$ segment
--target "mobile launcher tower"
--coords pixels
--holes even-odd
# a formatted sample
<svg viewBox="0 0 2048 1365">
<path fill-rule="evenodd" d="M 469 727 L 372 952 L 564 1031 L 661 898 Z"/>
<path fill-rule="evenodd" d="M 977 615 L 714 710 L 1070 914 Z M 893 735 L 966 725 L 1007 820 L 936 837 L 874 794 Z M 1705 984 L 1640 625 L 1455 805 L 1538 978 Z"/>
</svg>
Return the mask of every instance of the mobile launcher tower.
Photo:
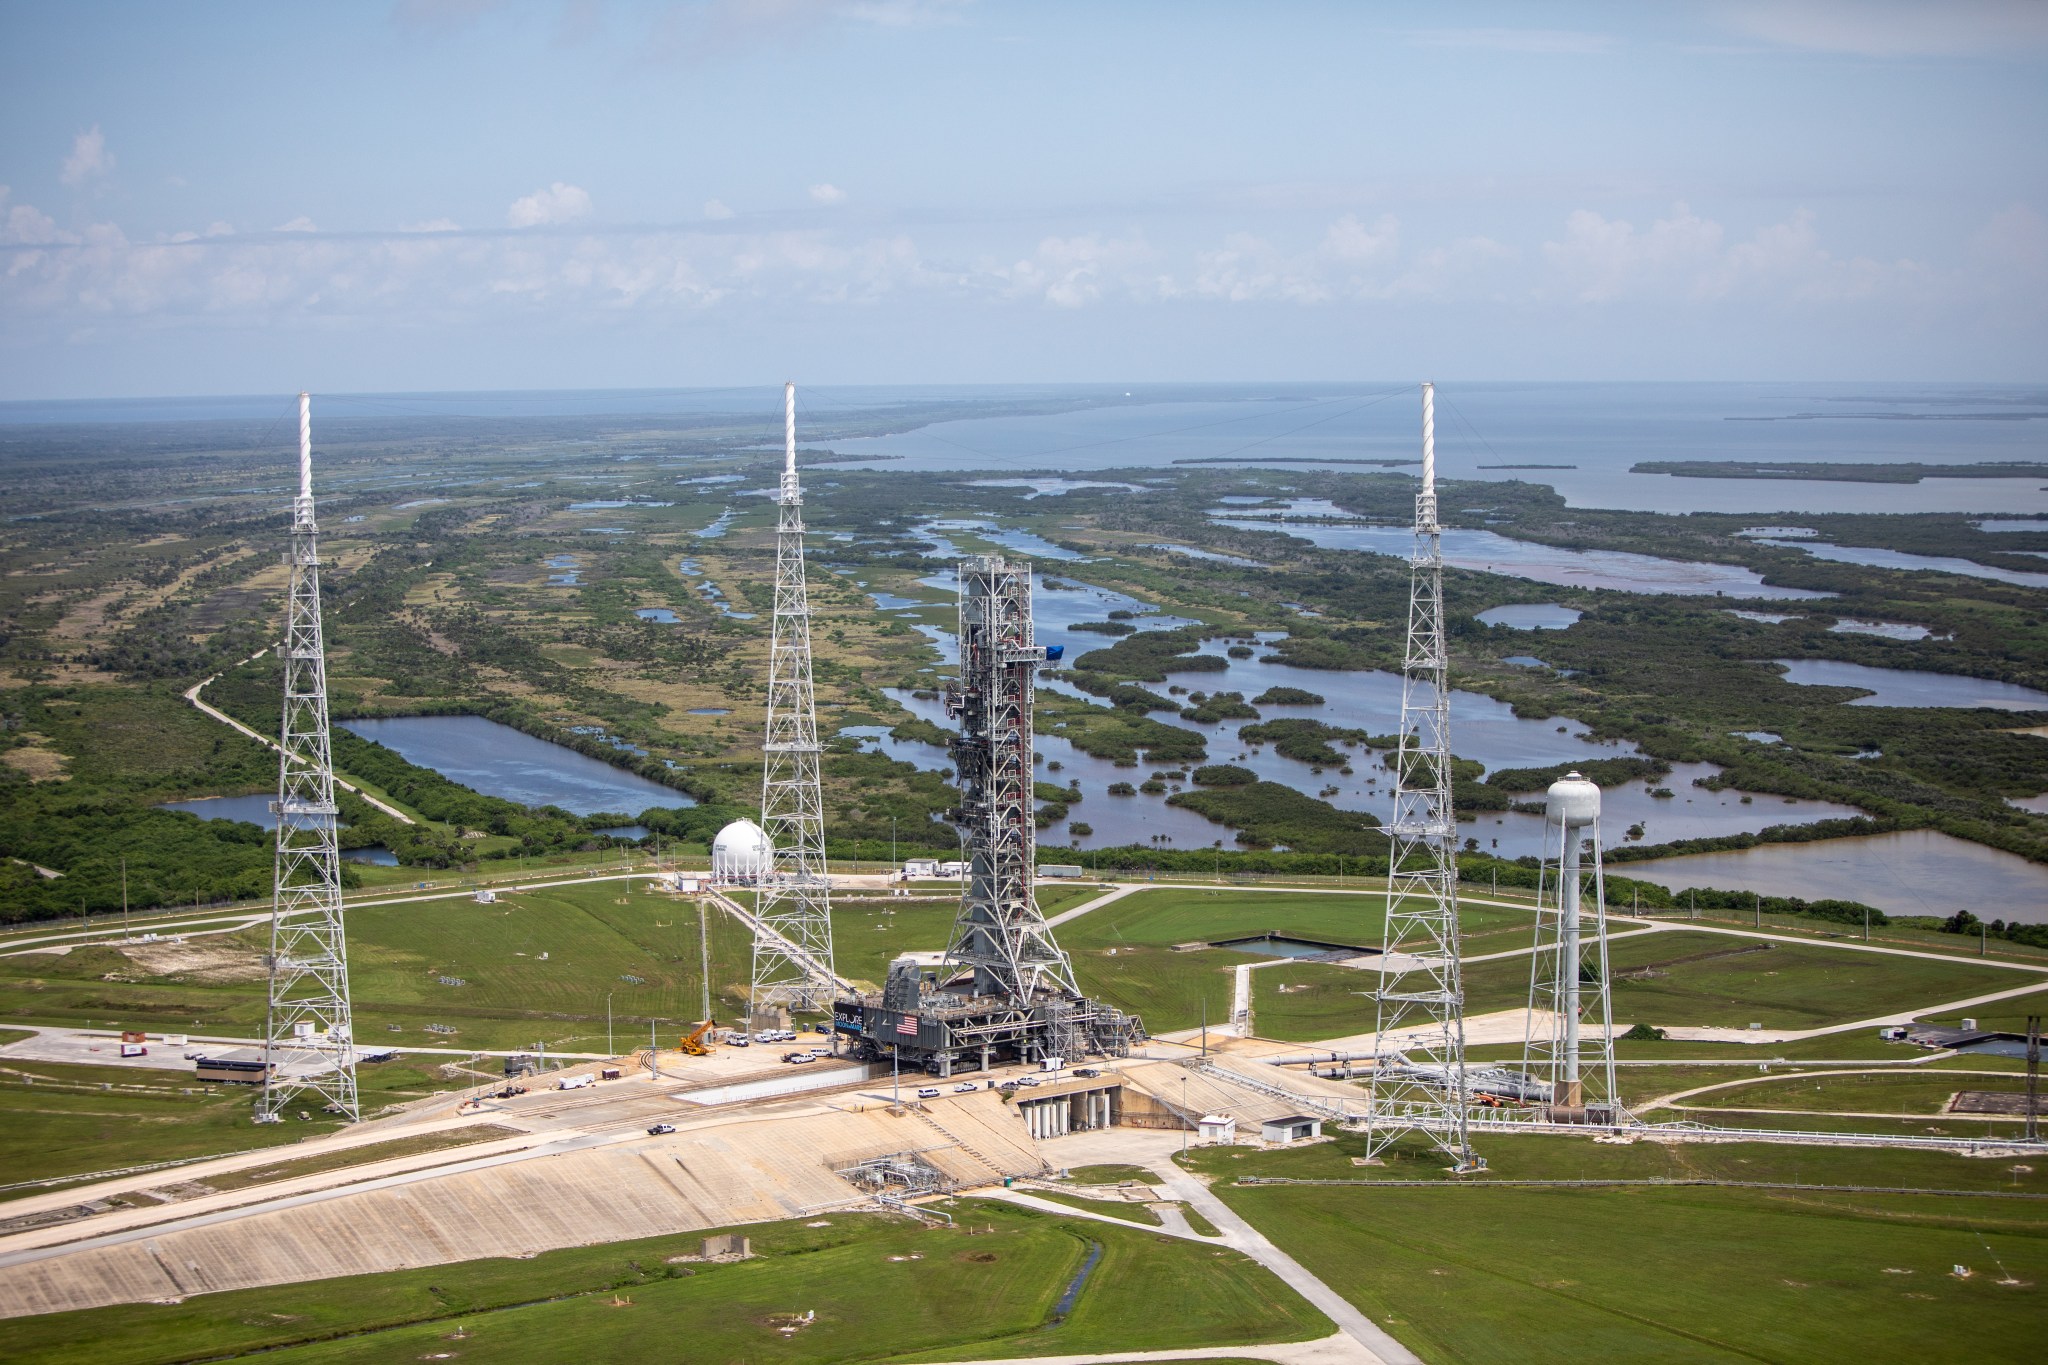
<svg viewBox="0 0 2048 1365">
<path fill-rule="evenodd" d="M 1616 1097 L 1600 830 L 1601 796 L 1600 787 L 1573 771 L 1547 789 L 1544 872 L 1539 888 L 1523 1071 L 1527 1089 L 1519 1098 L 1546 1105 L 1551 1122 L 1614 1125 L 1628 1120 Z M 1589 845 L 1592 857 L 1590 870 L 1583 864 L 1582 849 Z"/>
<path fill-rule="evenodd" d="M 909 958 L 893 963 L 882 992 L 835 1002 L 835 1026 L 842 1035 L 855 1035 L 855 1055 L 872 1060 L 895 1056 L 903 1064 L 941 1076 L 1007 1062 L 1125 1055 L 1144 1035 L 1140 1019 L 1085 997 L 1035 902 L 1035 781 L 1032 716 L 1037 672 L 1059 656 L 1034 642 L 1030 566 L 987 555 L 965 561 L 959 569 L 960 679 L 945 701 L 961 732 L 951 747 L 961 799 L 952 817 L 961 833 L 967 877 L 950 945 L 935 981 L 928 980 Z"/>
</svg>

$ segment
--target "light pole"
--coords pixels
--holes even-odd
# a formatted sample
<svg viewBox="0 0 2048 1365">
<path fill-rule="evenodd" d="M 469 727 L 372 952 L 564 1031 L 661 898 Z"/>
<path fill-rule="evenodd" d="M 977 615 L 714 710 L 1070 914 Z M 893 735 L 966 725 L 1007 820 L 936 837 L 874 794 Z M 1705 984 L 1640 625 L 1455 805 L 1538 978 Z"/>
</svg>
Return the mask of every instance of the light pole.
<svg viewBox="0 0 2048 1365">
<path fill-rule="evenodd" d="M 1187 1078 L 1184 1074 L 1181 1078 L 1183 1093 L 1183 1117 L 1184 1123 L 1187 1110 L 1187 1099 L 1186 1092 Z M 1187 1149 L 1187 1129 L 1184 1126 L 1181 1150 L 1184 1155 Z"/>
<path fill-rule="evenodd" d="M 612 999 L 613 991 L 608 991 L 606 997 L 607 1019 L 607 1056 L 616 1056 L 613 1034 Z"/>
<path fill-rule="evenodd" d="M 900 864 L 898 860 L 897 831 L 897 816 L 892 813 L 891 820 L 892 835 L 891 840 L 891 856 L 892 876 L 900 875 Z"/>
</svg>

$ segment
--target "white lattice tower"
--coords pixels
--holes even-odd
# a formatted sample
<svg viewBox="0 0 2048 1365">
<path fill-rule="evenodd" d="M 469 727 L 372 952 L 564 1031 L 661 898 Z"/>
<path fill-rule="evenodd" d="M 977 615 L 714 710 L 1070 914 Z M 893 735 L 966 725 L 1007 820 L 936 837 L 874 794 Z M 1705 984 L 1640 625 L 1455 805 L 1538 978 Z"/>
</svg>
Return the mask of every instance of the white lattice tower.
<svg viewBox="0 0 2048 1365">
<path fill-rule="evenodd" d="M 762 826 L 773 846 L 772 863 L 757 892 L 758 929 L 753 944 L 750 1008 L 757 1015 L 779 1007 L 826 1009 L 835 990 L 828 873 L 824 846 L 823 811 L 803 537 L 802 501 L 796 464 L 794 383 L 785 385 L 785 465 L 778 491 L 779 521 L 762 792 Z"/>
<path fill-rule="evenodd" d="M 1435 487 L 1433 384 L 1422 385 L 1423 471 L 1416 504 L 1409 618 L 1403 664 L 1403 698 L 1397 750 L 1383 969 L 1377 997 L 1376 1060 L 1371 1073 L 1366 1142 L 1369 1159 L 1406 1133 L 1422 1132 L 1462 1168 L 1475 1167 L 1467 1132 L 1468 1082 L 1464 1068 L 1463 1005 L 1457 938 L 1456 832 L 1448 725 L 1449 695 L 1443 614 L 1442 560 Z"/>
<path fill-rule="evenodd" d="M 1551 1117 L 1568 1122 L 1615 1122 L 1624 1118 L 1617 1105 L 1604 900 L 1604 863 L 1600 821 L 1601 789 L 1574 771 L 1548 788 L 1523 1070 L 1546 1085 Z M 1592 855 L 1590 869 L 1582 858 L 1588 846 Z"/>
<path fill-rule="evenodd" d="M 1033 704 L 1037 670 L 1046 663 L 1045 649 L 1034 642 L 1031 567 L 984 555 L 964 561 L 959 570 L 960 678 L 945 702 L 960 731 L 950 747 L 962 800 L 958 812 L 968 873 L 945 964 L 973 969 L 976 993 L 1025 1004 L 1050 991 L 1071 1000 L 1080 996 L 1069 960 L 1056 943 L 1035 901 L 1035 775 L 1033 751 Z"/>
<path fill-rule="evenodd" d="M 276 852 L 265 1036 L 267 1069 L 256 1112 L 258 1122 L 276 1122 L 310 1091 L 352 1123 L 360 1118 L 348 980 L 322 631 L 317 530 L 311 475 L 310 397 L 299 394 L 299 492 L 294 504 L 285 628 L 281 648 L 283 688 L 278 797 L 271 807 L 276 817 Z"/>
</svg>

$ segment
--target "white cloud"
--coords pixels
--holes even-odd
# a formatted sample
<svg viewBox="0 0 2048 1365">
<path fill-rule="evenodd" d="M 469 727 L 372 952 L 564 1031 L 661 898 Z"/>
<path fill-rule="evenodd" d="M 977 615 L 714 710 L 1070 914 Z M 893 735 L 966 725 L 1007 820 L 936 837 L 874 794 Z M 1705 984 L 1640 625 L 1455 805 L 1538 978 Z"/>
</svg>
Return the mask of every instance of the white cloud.
<svg viewBox="0 0 2048 1365">
<path fill-rule="evenodd" d="M 514 228 L 567 223 L 586 217 L 593 211 L 590 196 L 581 188 L 558 181 L 549 186 L 514 201 L 508 209 L 508 224 Z"/>
<path fill-rule="evenodd" d="M 1786 221 L 1761 227 L 1747 240 L 1730 243 L 1725 228 L 1678 203 L 1669 215 L 1640 230 L 1632 223 L 1583 209 L 1570 214 L 1562 240 L 1544 243 L 1542 252 L 1564 294 L 1581 302 L 1601 303 L 1620 299 L 1653 299 L 1706 302 L 1744 296 L 1767 302 L 1850 300 L 1882 293 L 1917 293 L 1930 272 L 1917 262 L 1838 257 L 1822 245 L 1812 211 L 1802 210 Z"/>
<path fill-rule="evenodd" d="M 1876 58 L 1970 55 L 2005 55 L 2048 48 L 2048 7 L 2035 0 L 1843 0 L 1735 0 L 1720 7 L 1723 19 L 1733 28 L 1753 38 L 1791 48 Z"/>
<path fill-rule="evenodd" d="M 715 198 L 705 202 L 702 209 L 702 216 L 707 219 L 714 220 L 727 220 L 735 216 L 734 211 L 721 201 Z"/>
<path fill-rule="evenodd" d="M 828 206 L 838 204 L 846 200 L 846 192 L 829 183 L 810 186 L 809 196 L 815 203 Z"/>
<path fill-rule="evenodd" d="M 92 129 L 76 134 L 71 152 L 64 161 L 60 176 L 62 183 L 73 188 L 81 187 L 90 182 L 109 173 L 115 164 L 115 157 L 107 150 L 104 134 L 96 124 Z"/>
<path fill-rule="evenodd" d="M 451 219 L 442 217 L 411 224 L 403 225 L 399 231 L 413 233 L 443 233 L 460 231 L 460 225 Z"/>
<path fill-rule="evenodd" d="M 32 206 L 24 204 L 10 206 L 11 188 L 0 184 L 0 209 L 5 211 L 5 218 L 0 220 L 0 243 L 16 245 L 36 245 L 53 243 L 63 239 L 53 219 Z"/>
<path fill-rule="evenodd" d="M 308 217 L 301 215 L 277 226 L 274 230 L 278 232 L 303 233 L 316 233 L 318 229 L 314 221 Z"/>
</svg>

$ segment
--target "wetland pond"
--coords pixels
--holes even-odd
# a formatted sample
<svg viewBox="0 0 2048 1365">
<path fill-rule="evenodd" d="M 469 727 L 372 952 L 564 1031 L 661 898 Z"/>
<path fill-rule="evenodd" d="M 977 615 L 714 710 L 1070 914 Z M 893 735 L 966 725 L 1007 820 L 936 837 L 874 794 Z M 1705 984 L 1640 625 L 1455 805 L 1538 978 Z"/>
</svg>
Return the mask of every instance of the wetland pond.
<svg viewBox="0 0 2048 1365">
<path fill-rule="evenodd" d="M 1883 668 L 1838 661 L 1780 659 L 1772 661 L 1784 668 L 1786 681 L 1801 685 L 1849 687 L 1867 690 L 1874 695 L 1848 700 L 1851 706 L 1981 708 L 2014 711 L 2048 710 L 2048 693 L 2009 683 L 1961 675 Z"/>
<path fill-rule="evenodd" d="M 605 811 L 636 813 L 649 808 L 679 808 L 696 804 L 688 795 L 554 743 L 530 736 L 508 726 L 477 716 L 424 716 L 363 719 L 340 722 L 343 729 L 395 751 L 409 762 L 432 769 L 479 792 L 531 806 L 554 805 L 580 816 Z"/>
<path fill-rule="evenodd" d="M 1965 908 L 1987 923 L 1993 919 L 2048 924 L 2048 868 L 2012 854 L 1931 831 L 1903 831 L 1802 844 L 1782 844 L 1608 866 L 1610 872 L 1660 883 L 1677 891 L 1690 887 L 1712 887 L 1810 899 L 1838 898 L 1860 901 L 1891 914 L 1948 916 Z"/>
</svg>

